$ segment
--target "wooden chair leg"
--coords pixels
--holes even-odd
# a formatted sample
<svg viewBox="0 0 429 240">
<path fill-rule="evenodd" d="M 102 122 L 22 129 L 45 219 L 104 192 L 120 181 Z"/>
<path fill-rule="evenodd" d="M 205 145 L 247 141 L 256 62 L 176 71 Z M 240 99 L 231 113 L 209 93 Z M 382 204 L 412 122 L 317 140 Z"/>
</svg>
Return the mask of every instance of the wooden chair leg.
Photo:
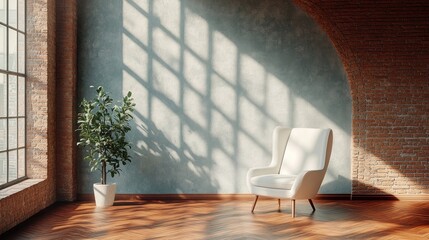
<svg viewBox="0 0 429 240">
<path fill-rule="evenodd" d="M 278 212 L 281 212 L 281 199 L 278 199 Z"/>
<path fill-rule="evenodd" d="M 253 213 L 257 202 L 259 196 L 257 194 L 252 208 L 251 213 Z"/>
<path fill-rule="evenodd" d="M 313 210 L 313 212 L 316 210 L 314 205 L 311 199 L 308 199 L 309 202 Z"/>
<path fill-rule="evenodd" d="M 291 199 L 291 205 L 292 217 L 295 218 L 295 199 Z"/>
</svg>

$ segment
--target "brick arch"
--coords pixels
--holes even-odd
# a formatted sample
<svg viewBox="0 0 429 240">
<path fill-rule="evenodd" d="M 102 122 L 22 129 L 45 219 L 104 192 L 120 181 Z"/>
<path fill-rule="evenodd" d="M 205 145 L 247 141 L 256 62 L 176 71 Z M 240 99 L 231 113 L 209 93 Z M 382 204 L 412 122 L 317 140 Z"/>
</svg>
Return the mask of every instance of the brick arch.
<svg viewBox="0 0 429 240">
<path fill-rule="evenodd" d="M 294 0 L 296 4 L 313 18 L 324 30 L 330 38 L 344 65 L 349 82 L 352 99 L 352 194 L 370 194 L 417 195 L 429 193 L 429 115 L 429 20 L 429 5 L 427 1 L 362 1 L 356 2 L 309 0 Z"/>
</svg>

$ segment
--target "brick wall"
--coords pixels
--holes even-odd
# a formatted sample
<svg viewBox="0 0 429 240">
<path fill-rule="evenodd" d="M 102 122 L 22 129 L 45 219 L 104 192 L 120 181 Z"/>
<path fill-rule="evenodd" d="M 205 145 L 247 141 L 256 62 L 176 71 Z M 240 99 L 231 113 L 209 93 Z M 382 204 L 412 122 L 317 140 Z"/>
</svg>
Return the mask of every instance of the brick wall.
<svg viewBox="0 0 429 240">
<path fill-rule="evenodd" d="M 345 66 L 350 85 L 353 104 L 352 116 L 353 140 L 352 161 L 353 195 L 380 194 L 405 195 L 414 195 L 429 194 L 429 2 L 424 0 L 416 1 L 376 1 L 368 0 L 352 1 L 334 0 L 330 1 L 312 0 L 297 0 L 294 2 L 313 17 L 329 35 Z"/>
<path fill-rule="evenodd" d="M 38 182 L 32 180 L 12 186 L 14 188 L 22 187 L 24 189 L 17 193 L 0 199 L 0 234 L 45 208 L 50 205 L 55 201 L 55 159 L 55 0 L 41 0 L 37 1 L 27 1 L 27 106 L 27 174 L 29 178 L 40 179 Z"/>
<path fill-rule="evenodd" d="M 56 150 L 56 156 L 58 160 L 56 163 L 56 182 L 57 200 L 62 201 L 72 201 L 76 199 L 77 186 L 76 173 L 76 135 L 75 131 L 76 115 L 76 57 L 77 53 L 76 34 L 77 19 L 76 12 L 76 1 L 58 0 L 56 4 L 57 17 L 56 21 L 57 37 L 56 43 L 57 49 L 56 56 L 56 66 L 57 70 L 56 77 L 56 99 L 57 109 L 56 116 L 59 121 L 56 121 L 57 134 L 56 135 L 58 144 Z"/>
</svg>

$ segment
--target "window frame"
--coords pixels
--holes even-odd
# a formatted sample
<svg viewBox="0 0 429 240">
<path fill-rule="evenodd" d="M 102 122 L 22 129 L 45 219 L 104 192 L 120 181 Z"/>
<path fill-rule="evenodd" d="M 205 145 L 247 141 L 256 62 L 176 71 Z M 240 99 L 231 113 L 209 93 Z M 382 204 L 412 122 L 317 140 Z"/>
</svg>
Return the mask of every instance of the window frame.
<svg viewBox="0 0 429 240">
<path fill-rule="evenodd" d="M 5 69 L 0 69 L 0 75 L 6 76 L 5 77 L 6 96 L 4 98 L 6 101 L 5 115 L 0 116 L 0 121 L 5 120 L 5 129 L 6 133 L 4 136 L 5 142 L 6 140 L 5 148 L 0 150 L 0 154 L 6 154 L 6 178 L 4 183 L 0 183 L 0 190 L 27 179 L 27 145 L 26 141 L 27 137 L 27 93 L 27 77 L 26 73 L 27 61 L 27 0 L 22 0 L 21 3 L 24 11 L 23 15 L 21 12 L 20 3 L 21 0 L 16 0 L 16 26 L 11 25 L 9 17 L 10 11 L 9 4 L 11 0 L 5 0 L 5 23 L 0 21 L 0 26 L 5 27 L 6 40 L 5 59 L 6 60 Z M 10 71 L 10 51 L 9 47 L 10 41 L 10 32 L 12 29 L 16 34 L 16 51 L 15 49 L 16 55 L 15 61 L 16 69 Z M 11 117 L 9 112 L 10 106 L 10 85 L 11 77 L 16 79 L 15 105 L 14 109 L 17 113 Z M 13 174 L 17 176 L 12 180 L 9 179 L 11 175 L 10 170 L 10 156 L 12 152 L 16 153 L 16 172 Z M 14 148 L 10 147 L 10 120 L 15 120 L 15 140 L 16 142 Z M 23 45 L 23 64 L 20 68 L 20 46 L 20 34 L 24 38 Z M 24 153 L 23 160 L 23 171 L 20 171 L 20 154 Z M 20 125 L 20 120 L 23 121 L 23 129 L 19 127 Z M 20 22 L 23 21 L 23 29 L 20 29 Z M 23 134 L 21 137 L 20 133 L 20 129 Z M 20 145 L 21 139 L 24 144 Z M 0 169 L 5 166 L 0 165 Z M 19 96 L 23 93 L 23 97 Z"/>
</svg>

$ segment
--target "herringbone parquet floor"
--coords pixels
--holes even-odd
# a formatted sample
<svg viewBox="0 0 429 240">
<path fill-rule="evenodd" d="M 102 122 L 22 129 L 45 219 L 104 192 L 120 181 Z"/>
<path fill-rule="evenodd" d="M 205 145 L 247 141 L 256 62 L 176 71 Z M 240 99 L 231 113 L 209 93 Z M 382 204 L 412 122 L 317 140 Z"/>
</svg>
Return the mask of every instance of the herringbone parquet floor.
<svg viewBox="0 0 429 240">
<path fill-rule="evenodd" d="M 252 202 L 240 200 L 231 201 L 221 200 L 189 201 L 172 202 L 116 201 L 115 206 L 105 209 L 96 209 L 93 203 L 83 202 L 56 204 L 0 237 L 0 239 L 429 239 L 429 202 L 415 201 L 336 201 L 318 200 L 314 201 L 317 210 L 313 213 L 307 201 L 297 201 L 297 215 L 295 219 L 291 218 L 289 201 L 282 201 L 281 213 L 277 211 L 277 200 L 259 200 L 254 215 L 250 213 Z"/>
</svg>

